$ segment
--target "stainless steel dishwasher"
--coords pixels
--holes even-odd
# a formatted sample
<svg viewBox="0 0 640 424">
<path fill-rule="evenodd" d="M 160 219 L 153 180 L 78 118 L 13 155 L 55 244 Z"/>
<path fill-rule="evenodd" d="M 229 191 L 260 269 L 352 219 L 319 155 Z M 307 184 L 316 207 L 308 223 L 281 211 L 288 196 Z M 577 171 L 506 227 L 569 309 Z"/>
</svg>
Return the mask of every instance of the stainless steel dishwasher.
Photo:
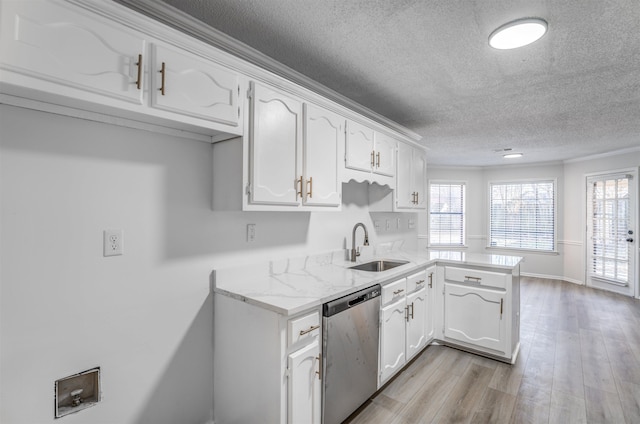
<svg viewBox="0 0 640 424">
<path fill-rule="evenodd" d="M 377 389 L 378 352 L 379 336 L 380 285 L 376 285 L 332 301 L 323 305 L 323 357 L 322 420 L 324 424 L 339 424 L 367 400 Z"/>
</svg>

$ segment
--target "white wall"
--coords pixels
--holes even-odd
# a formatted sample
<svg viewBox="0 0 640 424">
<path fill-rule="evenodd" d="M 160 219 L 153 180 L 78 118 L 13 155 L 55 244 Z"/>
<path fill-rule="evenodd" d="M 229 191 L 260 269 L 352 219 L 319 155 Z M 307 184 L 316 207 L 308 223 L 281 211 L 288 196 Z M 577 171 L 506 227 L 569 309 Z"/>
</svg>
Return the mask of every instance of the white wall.
<svg viewBox="0 0 640 424">
<path fill-rule="evenodd" d="M 103 399 L 97 406 L 63 418 L 65 423 L 204 423 L 212 420 L 212 301 L 210 291 L 210 271 L 221 266 L 343 248 L 354 224 L 362 220 L 368 227 L 372 244 L 403 238 L 415 246 L 417 231 L 407 229 L 407 214 L 368 213 L 366 187 L 355 183 L 344 184 L 344 211 L 337 213 L 264 213 L 218 212 L 211 211 L 212 173 L 212 145 L 170 136 L 0 105 L 0 200 L 0 423 L 53 423 L 54 380 L 97 366 L 101 366 Z M 124 255 L 104 258 L 102 254 L 102 230 L 124 229 Z M 371 219 L 402 219 L 402 229 L 375 231 Z M 257 224 L 257 241 L 251 245 L 246 242 L 246 223 Z"/>
<path fill-rule="evenodd" d="M 585 248 L 584 244 L 586 207 L 585 190 L 585 175 L 593 173 L 640 167 L 640 147 L 624 152 L 597 157 L 569 161 L 561 163 L 481 168 L 428 167 L 428 180 L 451 180 L 467 182 L 467 220 L 468 252 L 495 252 L 520 256 L 524 256 L 525 260 L 521 267 L 523 274 L 557 278 L 584 285 L 585 271 Z M 555 178 L 558 184 L 557 209 L 557 254 L 539 254 L 528 252 L 486 249 L 486 243 L 488 219 L 488 184 L 492 181 L 501 181 L 531 179 L 536 178 Z M 427 233 L 428 218 L 426 214 L 420 217 L 419 233 L 423 238 Z M 426 240 L 420 239 L 420 248 L 426 248 Z"/>
</svg>

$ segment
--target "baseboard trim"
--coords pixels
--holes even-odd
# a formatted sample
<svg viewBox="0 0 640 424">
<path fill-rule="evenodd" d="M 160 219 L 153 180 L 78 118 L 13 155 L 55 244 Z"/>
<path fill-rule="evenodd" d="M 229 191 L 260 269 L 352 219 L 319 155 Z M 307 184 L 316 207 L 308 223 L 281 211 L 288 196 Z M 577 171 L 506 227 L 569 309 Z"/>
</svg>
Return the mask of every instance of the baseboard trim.
<svg viewBox="0 0 640 424">
<path fill-rule="evenodd" d="M 521 276 L 537 278 L 551 279 L 556 280 L 564 281 L 575 284 L 580 285 L 584 285 L 585 283 L 583 281 L 570 278 L 562 276 L 551 275 L 531 273 L 527 273 L 521 272 Z"/>
</svg>

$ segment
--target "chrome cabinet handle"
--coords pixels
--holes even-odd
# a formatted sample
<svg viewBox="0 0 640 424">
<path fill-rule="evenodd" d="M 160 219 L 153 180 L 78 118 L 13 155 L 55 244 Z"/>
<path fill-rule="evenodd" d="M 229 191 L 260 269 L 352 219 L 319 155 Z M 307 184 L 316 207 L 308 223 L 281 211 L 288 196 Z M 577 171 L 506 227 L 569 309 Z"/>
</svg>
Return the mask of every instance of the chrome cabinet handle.
<svg viewBox="0 0 640 424">
<path fill-rule="evenodd" d="M 416 282 L 416 285 L 419 285 L 425 283 L 425 280 L 420 280 Z"/>
<path fill-rule="evenodd" d="M 299 333 L 300 336 L 307 334 L 321 327 L 318 325 L 314 325 L 316 326 L 311 326 L 309 329 L 305 330 L 300 330 Z"/>
<path fill-rule="evenodd" d="M 297 187 L 296 188 L 296 195 L 300 197 L 301 199 L 303 196 L 303 178 L 302 176 L 298 179 L 296 179 L 296 183 L 295 183 L 296 187 L 299 184 L 299 190 L 297 190 Z"/>
<path fill-rule="evenodd" d="M 376 167 L 379 168 L 380 166 L 380 152 L 377 152 L 376 157 Z"/>
<path fill-rule="evenodd" d="M 394 295 L 397 295 L 405 291 L 403 290 L 405 289 L 400 289 L 398 290 L 393 292 Z"/>
<path fill-rule="evenodd" d="M 430 288 L 434 287 L 432 286 L 433 282 L 433 273 L 430 273 L 429 276 L 429 288 Z"/>
<path fill-rule="evenodd" d="M 467 276 L 465 276 L 465 280 L 476 280 L 474 281 L 479 282 L 481 281 L 481 277 Z"/>
<path fill-rule="evenodd" d="M 322 367 L 322 355 L 320 352 L 316 358 L 318 362 L 318 371 L 314 372 L 317 374 L 320 381 L 322 380 L 322 375 L 321 371 Z"/>
</svg>

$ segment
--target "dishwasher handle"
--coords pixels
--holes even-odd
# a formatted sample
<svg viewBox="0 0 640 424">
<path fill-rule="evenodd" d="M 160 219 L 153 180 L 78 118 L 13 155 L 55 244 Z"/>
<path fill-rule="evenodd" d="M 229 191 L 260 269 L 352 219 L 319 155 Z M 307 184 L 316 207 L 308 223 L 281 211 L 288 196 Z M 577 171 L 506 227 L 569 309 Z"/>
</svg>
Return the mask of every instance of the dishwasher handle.
<svg viewBox="0 0 640 424">
<path fill-rule="evenodd" d="M 368 294 L 364 294 L 360 296 L 349 301 L 348 304 L 349 307 L 352 307 L 368 299 Z"/>
</svg>

